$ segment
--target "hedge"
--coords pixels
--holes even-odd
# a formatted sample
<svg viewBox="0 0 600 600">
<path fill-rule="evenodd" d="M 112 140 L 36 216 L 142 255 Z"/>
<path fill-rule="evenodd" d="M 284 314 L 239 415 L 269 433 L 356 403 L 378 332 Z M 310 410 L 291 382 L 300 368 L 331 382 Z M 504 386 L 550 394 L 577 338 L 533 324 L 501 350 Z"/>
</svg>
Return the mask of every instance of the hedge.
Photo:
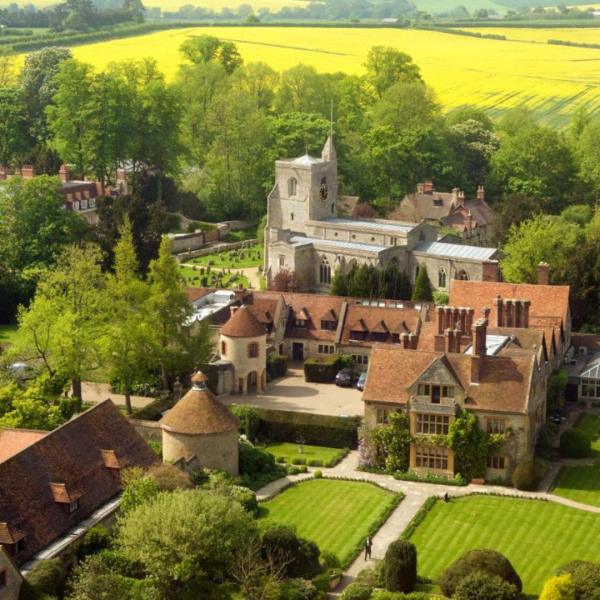
<svg viewBox="0 0 600 600">
<path fill-rule="evenodd" d="M 342 362 L 341 355 L 336 354 L 324 358 L 316 357 L 307 359 L 304 363 L 304 369 L 305 379 L 307 382 L 322 383 L 334 383 L 336 375 L 342 367 Z"/>
<path fill-rule="evenodd" d="M 305 444 L 337 448 L 347 448 L 356 449 L 358 445 L 358 428 L 360 424 L 360 417 L 340 417 L 261 408 L 256 408 L 261 419 L 258 431 L 259 437 L 273 441 L 296 443 L 299 438 L 304 438 Z"/>
<path fill-rule="evenodd" d="M 267 372 L 271 379 L 282 377 L 287 373 L 288 363 L 288 357 L 284 355 L 276 354 L 270 354 L 267 359 Z"/>
<path fill-rule="evenodd" d="M 591 454 L 591 440 L 588 434 L 582 429 L 574 427 L 563 432 L 560 437 L 560 450 L 562 455 L 568 458 L 580 459 L 589 457 Z"/>
</svg>

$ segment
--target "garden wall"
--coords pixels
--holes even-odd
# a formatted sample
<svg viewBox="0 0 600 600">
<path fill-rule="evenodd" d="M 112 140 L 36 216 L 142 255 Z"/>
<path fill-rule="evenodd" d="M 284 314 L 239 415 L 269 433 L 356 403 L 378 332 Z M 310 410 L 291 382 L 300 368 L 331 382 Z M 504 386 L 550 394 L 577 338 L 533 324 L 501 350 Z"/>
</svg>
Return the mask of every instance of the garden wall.
<svg viewBox="0 0 600 600">
<path fill-rule="evenodd" d="M 206 236 L 204 231 L 197 231 L 197 232 L 188 234 L 180 234 L 171 237 L 171 253 L 177 253 L 186 252 L 189 250 L 195 251 L 205 245 L 206 241 Z"/>
<path fill-rule="evenodd" d="M 204 248 L 183 253 L 175 256 L 175 259 L 180 263 L 186 262 L 193 258 L 239 249 L 244 248 L 248 248 L 258 243 L 258 239 L 252 239 L 238 242 L 219 244 L 208 248 Z M 213 232 L 207 232 L 206 236 Z"/>
<path fill-rule="evenodd" d="M 152 421 L 132 419 L 131 422 L 137 431 L 143 438 L 147 442 L 152 441 L 162 444 L 162 430 L 157 421 Z"/>
<path fill-rule="evenodd" d="M 261 420 L 258 431 L 259 437 L 267 438 L 273 441 L 296 443 L 299 438 L 304 438 L 306 444 L 317 445 L 339 448 L 348 448 L 355 449 L 358 445 L 358 427 L 360 423 L 360 417 L 339 417 L 298 412 L 257 408 Z"/>
</svg>

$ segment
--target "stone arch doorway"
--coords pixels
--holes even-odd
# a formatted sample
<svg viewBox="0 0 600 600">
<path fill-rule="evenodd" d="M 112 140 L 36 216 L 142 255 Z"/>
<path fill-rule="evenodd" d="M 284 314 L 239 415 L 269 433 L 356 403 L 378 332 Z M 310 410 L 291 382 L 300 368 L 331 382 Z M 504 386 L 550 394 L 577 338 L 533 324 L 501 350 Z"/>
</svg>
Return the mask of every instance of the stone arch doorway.
<svg viewBox="0 0 600 600">
<path fill-rule="evenodd" d="M 248 393 L 259 391 L 258 380 L 258 375 L 256 371 L 251 371 L 247 377 L 247 389 Z"/>
</svg>

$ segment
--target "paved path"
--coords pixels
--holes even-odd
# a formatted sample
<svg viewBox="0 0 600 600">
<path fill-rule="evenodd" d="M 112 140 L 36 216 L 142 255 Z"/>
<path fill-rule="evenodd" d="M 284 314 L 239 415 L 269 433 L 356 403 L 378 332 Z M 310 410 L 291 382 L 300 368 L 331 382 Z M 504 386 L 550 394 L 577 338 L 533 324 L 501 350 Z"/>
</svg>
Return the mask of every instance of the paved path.
<svg viewBox="0 0 600 600">
<path fill-rule="evenodd" d="M 545 499 L 563 505 L 589 512 L 600 514 L 600 508 L 579 503 L 546 492 L 562 463 L 552 463 L 548 474 L 542 483 L 541 492 L 524 492 L 502 486 L 476 485 L 471 484 L 461 487 L 394 480 L 393 476 L 356 471 L 358 464 L 358 451 L 352 451 L 335 467 L 330 469 L 322 468 L 324 477 L 343 477 L 375 482 L 395 492 L 403 492 L 404 499 L 373 538 L 372 561 L 366 561 L 362 553 L 345 572 L 340 584 L 334 593 L 328 594 L 332 598 L 337 597 L 348 584 L 352 583 L 361 570 L 384 558 L 387 548 L 392 541 L 398 539 L 428 498 L 435 495 L 442 496 L 446 493 L 451 497 L 459 497 L 475 493 L 483 494 L 490 493 L 512 497 Z M 309 467 L 309 473 L 286 477 L 271 483 L 258 491 L 257 498 L 262 500 L 280 490 L 291 482 L 303 481 L 312 477 L 311 471 L 316 470 Z"/>
<path fill-rule="evenodd" d="M 125 396 L 121 394 L 115 394 L 110 391 L 110 384 L 106 383 L 96 383 L 82 382 L 82 398 L 84 402 L 93 403 L 98 403 L 108 398 L 110 398 L 117 405 L 125 405 Z M 144 397 L 140 396 L 131 396 L 131 403 L 134 408 L 143 408 L 155 400 L 155 398 Z"/>
</svg>

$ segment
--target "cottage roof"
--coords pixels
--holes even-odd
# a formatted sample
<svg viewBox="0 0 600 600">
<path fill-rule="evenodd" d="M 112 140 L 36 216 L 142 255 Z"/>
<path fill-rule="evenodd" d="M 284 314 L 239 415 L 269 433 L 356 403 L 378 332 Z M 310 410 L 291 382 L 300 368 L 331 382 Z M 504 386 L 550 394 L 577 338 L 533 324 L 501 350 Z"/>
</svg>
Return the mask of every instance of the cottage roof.
<svg viewBox="0 0 600 600">
<path fill-rule="evenodd" d="M 222 404 L 206 386 L 206 378 L 201 372 L 193 377 L 193 386 L 188 392 L 160 421 L 160 427 L 168 432 L 191 435 L 210 434 L 216 434 L 238 429 L 240 422 L 226 406 Z"/>
<path fill-rule="evenodd" d="M 480 227 L 488 225 L 494 221 L 496 217 L 495 211 L 489 206 L 485 200 L 478 199 L 467 202 L 462 206 L 455 208 L 453 212 L 442 220 L 442 224 L 446 227 L 468 227 L 471 220 Z"/>
<path fill-rule="evenodd" d="M 5 429 L 0 429 L 0 463 L 26 448 L 41 438 L 47 435 L 48 431 L 43 431 L 7 428 Z"/>
<path fill-rule="evenodd" d="M 244 304 L 233 313 L 229 319 L 221 329 L 221 334 L 228 337 L 235 338 L 253 338 L 268 335 L 264 325 L 262 325 L 250 309 Z"/>
<path fill-rule="evenodd" d="M 421 194 L 417 193 L 408 195 L 402 200 L 400 204 L 388 217 L 392 219 L 417 223 L 423 220 L 437 221 L 449 215 L 455 206 L 455 199 L 452 193 L 434 191 Z"/>
<path fill-rule="evenodd" d="M 0 544 L 6 534 L 14 538 L 16 531 L 25 534 L 24 548 L 15 558 L 15 562 L 21 565 L 78 523 L 86 518 L 118 494 L 122 489 L 118 474 L 106 467 L 101 450 L 112 450 L 122 464 L 147 468 L 157 460 L 156 456 L 130 423 L 110 400 L 106 400 L 41 438 L 18 453 L 0 463 Z M 75 490 L 81 493 L 78 510 L 71 514 L 56 501 L 51 484 L 63 484 L 68 491 Z M 12 543 L 9 538 L 3 543 Z"/>
</svg>

